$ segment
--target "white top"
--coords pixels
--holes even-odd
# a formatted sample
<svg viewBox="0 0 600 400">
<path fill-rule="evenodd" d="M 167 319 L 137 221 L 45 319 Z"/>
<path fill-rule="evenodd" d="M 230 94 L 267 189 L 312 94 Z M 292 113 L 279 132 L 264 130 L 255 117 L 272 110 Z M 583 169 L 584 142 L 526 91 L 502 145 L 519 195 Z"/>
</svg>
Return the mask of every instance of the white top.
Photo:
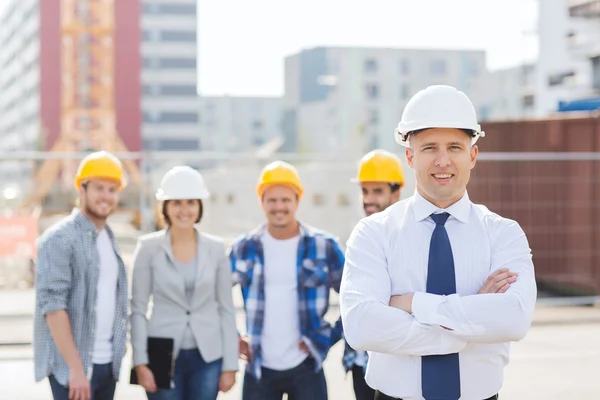
<svg viewBox="0 0 600 400">
<path fill-rule="evenodd" d="M 184 283 L 185 293 L 189 304 L 190 304 L 193 296 L 196 284 L 196 276 L 198 264 L 197 263 L 197 255 L 189 263 L 183 263 L 175 258 L 174 262 L 175 266 L 182 276 Z M 190 318 L 188 315 L 188 320 L 181 340 L 180 349 L 194 349 L 198 347 L 197 343 L 190 324 Z"/>
<path fill-rule="evenodd" d="M 95 339 L 93 359 L 93 364 L 104 364 L 112 362 L 113 356 L 112 340 L 116 306 L 118 271 L 118 261 L 111 240 L 105 228 L 99 234 L 97 238 L 96 245 L 100 259 L 100 271 L 97 286 L 96 317 L 96 324 Z"/>
<path fill-rule="evenodd" d="M 519 224 L 489 211 L 486 207 L 471 203 L 466 192 L 461 200 L 444 210 L 439 209 L 415 192 L 415 195 L 360 221 L 353 231 L 347 243 L 346 260 L 340 292 L 341 312 L 347 341 L 355 349 L 371 351 L 366 376 L 368 385 L 390 396 L 407 400 L 421 399 L 421 355 L 459 353 L 462 400 L 481 400 L 497 393 L 503 384 L 503 369 L 509 361 L 509 342 L 522 339 L 529 328 L 537 294 L 531 252 L 525 235 Z M 452 246 L 456 278 L 457 294 L 446 296 L 425 293 L 427 276 L 429 245 L 435 224 L 429 215 L 436 212 L 447 212 L 451 215 L 445 225 Z M 520 275 L 505 294 L 476 294 L 493 271 L 506 267 Z M 405 294 L 415 292 L 412 305 L 413 315 L 388 306 L 391 295 Z"/>
<path fill-rule="evenodd" d="M 261 239 L 264 251 L 265 305 L 265 313 L 261 340 L 262 358 L 262 366 L 276 370 L 287 370 L 296 367 L 306 359 L 307 354 L 301 351 L 299 346 L 302 341 L 299 322 L 297 270 L 297 260 L 299 236 L 285 240 L 278 240 L 274 238 L 266 230 Z"/>
</svg>

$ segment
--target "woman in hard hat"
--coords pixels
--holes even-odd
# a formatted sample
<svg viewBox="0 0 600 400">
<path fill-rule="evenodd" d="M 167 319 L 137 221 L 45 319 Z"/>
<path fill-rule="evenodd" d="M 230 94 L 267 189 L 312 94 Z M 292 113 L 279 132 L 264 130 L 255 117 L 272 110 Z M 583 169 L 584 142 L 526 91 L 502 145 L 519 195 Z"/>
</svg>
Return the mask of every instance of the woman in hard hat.
<svg viewBox="0 0 600 400">
<path fill-rule="evenodd" d="M 134 256 L 131 308 L 132 312 L 131 329 L 134 371 L 136 380 L 146 391 L 149 399 L 174 399 L 215 400 L 219 391 L 228 391 L 235 382 L 235 373 L 238 368 L 238 338 L 235 323 L 235 313 L 231 291 L 232 283 L 231 270 L 224 243 L 220 239 L 202 232 L 194 226 L 202 219 L 203 207 L 202 200 L 208 198 L 209 193 L 199 172 L 187 166 L 177 166 L 166 173 L 156 194 L 156 199 L 162 202 L 162 214 L 166 224 L 166 229 L 140 237 Z M 149 298 L 153 296 L 153 313 L 147 318 Z"/>
</svg>

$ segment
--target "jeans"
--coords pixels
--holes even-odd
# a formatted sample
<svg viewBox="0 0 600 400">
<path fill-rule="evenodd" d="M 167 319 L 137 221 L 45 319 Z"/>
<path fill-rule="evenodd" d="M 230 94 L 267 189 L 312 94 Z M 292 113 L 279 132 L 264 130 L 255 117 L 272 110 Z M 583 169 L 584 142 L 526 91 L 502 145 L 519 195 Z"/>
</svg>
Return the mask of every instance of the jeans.
<svg viewBox="0 0 600 400">
<path fill-rule="evenodd" d="M 91 389 L 91 400 L 113 400 L 116 387 L 116 382 L 112 372 L 112 363 L 107 364 L 94 364 L 93 369 L 92 378 L 90 383 Z M 49 376 L 49 380 L 53 397 L 54 400 L 69 400 L 69 389 L 59 384 L 56 380 L 53 375 Z"/>
<path fill-rule="evenodd" d="M 218 393 L 218 385 L 222 369 L 222 358 L 209 363 L 206 363 L 197 349 L 189 349 L 185 350 L 180 350 L 175 363 L 174 381 L 175 389 L 160 389 L 154 393 L 147 393 L 148 400 L 216 400 Z"/>
<path fill-rule="evenodd" d="M 250 373 L 245 373 L 243 388 L 243 400 L 281 400 L 284 393 L 288 393 L 288 400 L 327 400 L 327 387 L 324 372 L 322 368 L 317 372 L 315 372 L 315 360 L 309 356 L 306 360 L 296 367 L 288 370 L 280 371 L 268 369 L 263 367 L 261 379 L 258 382 Z"/>
</svg>

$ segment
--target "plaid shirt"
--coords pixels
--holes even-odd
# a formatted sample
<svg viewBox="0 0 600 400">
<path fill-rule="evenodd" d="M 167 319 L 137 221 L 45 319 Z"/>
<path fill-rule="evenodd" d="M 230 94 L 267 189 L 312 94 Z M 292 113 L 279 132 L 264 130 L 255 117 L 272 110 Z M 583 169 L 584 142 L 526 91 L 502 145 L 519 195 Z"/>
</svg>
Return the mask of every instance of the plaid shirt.
<svg viewBox="0 0 600 400">
<path fill-rule="evenodd" d="M 300 332 L 317 364 L 318 371 L 331 346 L 341 339 L 342 333 L 341 318 L 332 326 L 323 319 L 328 310 L 330 289 L 332 288 L 339 293 L 341 279 L 344 262 L 344 255 L 335 239 L 326 233 L 300 223 L 300 239 L 298 248 L 297 267 Z M 264 258 L 261 238 L 266 226 L 262 225 L 254 230 L 237 238 L 234 242 L 230 252 L 234 281 L 240 284 L 245 306 L 247 331 L 251 339 L 252 360 L 247 365 L 248 371 L 258 380 L 261 376 L 261 335 L 263 326 L 265 309 L 265 282 L 263 270 Z"/>
<path fill-rule="evenodd" d="M 344 339 L 344 344 L 345 346 L 342 361 L 343 366 L 346 372 L 352 369 L 354 365 L 357 358 L 357 354 L 359 351 L 352 349 L 348 343 Z M 360 351 L 364 353 L 365 361 L 365 365 L 361 366 L 364 373 L 366 370 L 366 363 L 368 360 L 368 352 Z"/>
<path fill-rule="evenodd" d="M 79 352 L 84 369 L 90 380 L 93 367 L 92 361 L 95 337 L 95 313 L 100 261 L 96 245 L 96 240 L 98 233 L 96 226 L 75 208 L 73 213 L 46 231 L 40 238 L 38 246 L 38 263 L 36 269 L 36 302 L 34 322 L 34 360 L 36 382 L 52 374 L 61 385 L 66 386 L 69 378 L 69 368 L 61 356 L 52 337 L 45 319 L 47 313 L 60 310 L 66 310 L 70 320 L 74 342 Z M 118 379 L 122 359 L 126 351 L 127 317 L 127 279 L 124 265 L 118 252 L 112 231 L 106 226 L 119 262 L 119 271 L 116 293 L 117 297 L 113 335 L 113 376 Z"/>
</svg>

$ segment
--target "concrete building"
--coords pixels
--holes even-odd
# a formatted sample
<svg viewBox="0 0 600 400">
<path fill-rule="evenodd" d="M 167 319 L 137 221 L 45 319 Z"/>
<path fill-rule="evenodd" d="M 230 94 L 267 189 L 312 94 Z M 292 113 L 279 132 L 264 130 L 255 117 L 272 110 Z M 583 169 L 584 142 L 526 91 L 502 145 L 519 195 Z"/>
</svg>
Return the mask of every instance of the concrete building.
<svg viewBox="0 0 600 400">
<path fill-rule="evenodd" d="M 433 84 L 446 84 L 454 86 L 468 94 L 476 106 L 479 117 L 484 121 L 489 115 L 486 94 L 486 56 L 484 51 L 398 49 L 380 48 L 317 47 L 285 58 L 285 88 L 283 125 L 286 142 L 285 149 L 303 152 L 325 152 L 346 150 L 360 152 L 377 147 L 395 150 L 393 131 L 409 98 L 419 90 Z"/>
<path fill-rule="evenodd" d="M 488 114 L 486 119 L 496 121 L 503 120 L 532 118 L 535 114 L 535 106 L 536 98 L 535 94 L 536 74 L 536 65 L 532 64 L 526 64 L 491 72 L 489 74 L 487 97 Z"/>
<path fill-rule="evenodd" d="M 144 149 L 173 151 L 186 150 L 199 150 L 203 145 L 200 141 L 198 118 L 197 70 L 197 0 L 141 0 L 141 44 L 140 48 L 142 63 L 141 77 L 142 93 L 141 105 L 143 118 L 141 128 Z"/>
<path fill-rule="evenodd" d="M 539 8 L 538 28 L 539 40 L 539 57 L 537 66 L 538 70 L 536 82 L 536 115 L 542 117 L 557 111 L 560 101 L 569 101 L 600 96 L 600 0 L 544 0 L 538 2 Z"/>
<path fill-rule="evenodd" d="M 200 97 L 200 119 L 199 123 L 203 146 L 203 150 L 219 152 L 238 152 L 247 151 L 256 148 L 281 135 L 282 101 L 281 97 L 234 97 L 225 96 L 221 97 Z"/>
</svg>

